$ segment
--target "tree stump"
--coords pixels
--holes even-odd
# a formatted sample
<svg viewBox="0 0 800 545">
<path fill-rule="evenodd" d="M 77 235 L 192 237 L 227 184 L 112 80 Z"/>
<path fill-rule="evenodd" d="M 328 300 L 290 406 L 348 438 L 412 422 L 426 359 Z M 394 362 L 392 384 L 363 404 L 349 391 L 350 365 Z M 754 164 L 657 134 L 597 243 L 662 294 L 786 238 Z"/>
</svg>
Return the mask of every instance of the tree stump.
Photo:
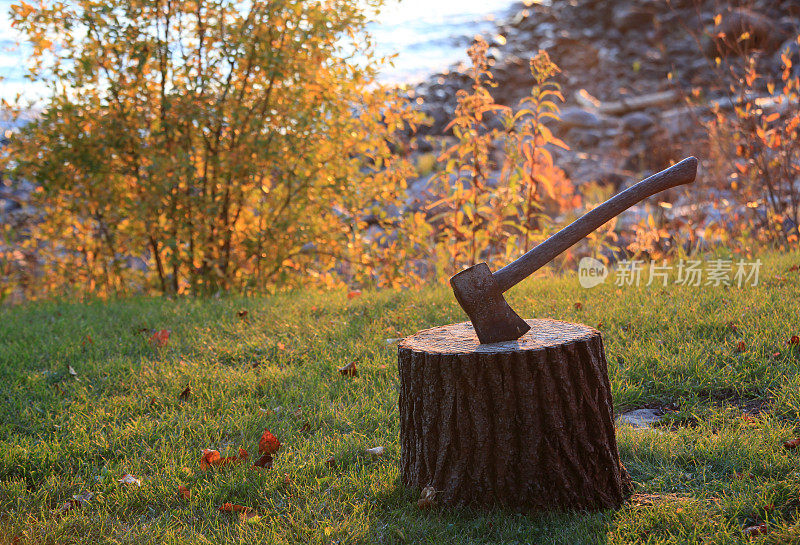
<svg viewBox="0 0 800 545">
<path fill-rule="evenodd" d="M 616 443 L 611 393 L 601 334 L 588 326 L 546 319 L 527 320 L 532 329 L 517 341 L 480 345 L 470 322 L 428 329 L 402 340 L 398 349 L 400 385 L 399 397 L 402 482 L 407 486 L 423 488 L 432 485 L 439 503 L 454 506 L 502 506 L 519 511 L 540 510 L 593 510 L 619 507 L 631 493 L 631 479 L 620 461 Z"/>
</svg>

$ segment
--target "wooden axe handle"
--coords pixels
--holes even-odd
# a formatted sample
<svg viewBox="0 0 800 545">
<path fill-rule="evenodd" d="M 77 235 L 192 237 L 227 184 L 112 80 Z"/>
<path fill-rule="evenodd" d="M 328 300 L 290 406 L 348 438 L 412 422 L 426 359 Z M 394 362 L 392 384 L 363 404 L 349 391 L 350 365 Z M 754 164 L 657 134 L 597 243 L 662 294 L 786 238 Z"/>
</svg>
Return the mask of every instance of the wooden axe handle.
<svg viewBox="0 0 800 545">
<path fill-rule="evenodd" d="M 492 274 L 503 293 L 546 264 L 590 233 L 627 209 L 645 199 L 664 190 L 681 185 L 691 183 L 695 180 L 698 163 L 696 157 L 689 157 L 669 168 L 655 174 L 621 192 L 587 213 L 516 260 Z"/>
</svg>

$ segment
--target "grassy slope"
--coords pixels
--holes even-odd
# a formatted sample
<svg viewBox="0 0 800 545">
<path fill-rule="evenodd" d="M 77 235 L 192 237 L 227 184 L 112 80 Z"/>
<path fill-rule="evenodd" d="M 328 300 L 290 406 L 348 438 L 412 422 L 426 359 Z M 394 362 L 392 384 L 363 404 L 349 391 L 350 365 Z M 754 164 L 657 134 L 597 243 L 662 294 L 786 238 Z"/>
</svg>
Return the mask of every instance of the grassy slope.
<svg viewBox="0 0 800 545">
<path fill-rule="evenodd" d="M 681 408 L 669 417 L 674 425 L 654 431 L 618 430 L 621 455 L 643 495 L 619 511 L 599 514 L 534 515 L 446 510 L 419 511 L 414 503 L 419 491 L 404 490 L 398 483 L 398 429 L 395 348 L 385 340 L 463 318 L 445 288 L 402 293 L 379 292 L 348 301 L 343 294 L 296 294 L 277 297 L 166 301 L 151 299 L 82 304 L 39 304 L 0 310 L 0 543 L 283 543 L 332 542 L 623 543 L 750 542 L 741 528 L 767 520 L 770 526 L 765 542 L 786 543 L 800 541 L 798 455 L 783 449 L 782 442 L 800 432 L 800 354 L 785 344 L 800 328 L 797 306 L 800 273 L 785 271 L 800 259 L 797 254 L 767 258 L 758 288 L 618 287 L 609 284 L 587 291 L 578 286 L 575 276 L 523 284 L 509 296 L 513 306 L 531 316 L 552 317 L 603 326 L 616 410 L 674 402 Z M 245 466 L 203 473 L 197 468 L 202 448 L 214 448 L 232 455 L 240 444 L 254 454 L 260 432 L 266 425 L 283 443 L 273 471 L 257 472 Z M 243 523 L 216 508 L 227 501 L 255 507 L 264 516 L 258 523 Z M 97 494 L 87 507 L 59 517 L 50 512 L 71 497 L 88 489 Z M 169 345 L 156 350 L 136 328 L 170 328 Z M 358 362 L 359 378 L 342 378 L 335 369 L 354 359 Z M 121 485 L 116 480 L 127 471 L 143 480 L 142 488 Z M 385 456 L 373 460 L 363 449 L 386 445 Z M 175 492 L 180 483 L 192 489 L 191 501 L 181 500 Z M 178 395 L 190 383 L 194 395 L 180 403 Z M 757 417 L 742 412 L 768 400 Z M 237 319 L 239 309 L 249 309 L 248 321 Z M 748 345 L 745 353 L 736 352 L 740 339 Z M 334 455 L 336 468 L 325 465 Z"/>
</svg>

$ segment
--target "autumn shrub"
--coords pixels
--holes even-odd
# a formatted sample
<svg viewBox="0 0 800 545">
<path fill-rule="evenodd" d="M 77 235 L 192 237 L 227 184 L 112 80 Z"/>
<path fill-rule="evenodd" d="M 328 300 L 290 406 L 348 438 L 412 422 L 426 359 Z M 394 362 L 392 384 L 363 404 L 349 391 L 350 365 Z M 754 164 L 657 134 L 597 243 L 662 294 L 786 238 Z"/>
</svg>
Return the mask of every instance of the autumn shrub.
<svg viewBox="0 0 800 545">
<path fill-rule="evenodd" d="M 797 244 L 800 207 L 800 142 L 797 135 L 800 122 L 800 74 L 793 65 L 791 49 L 772 53 L 788 35 L 783 27 L 767 28 L 767 20 L 746 3 L 735 9 L 726 7 L 697 37 L 698 43 L 710 60 L 709 70 L 723 98 L 707 102 L 698 88 L 689 100 L 708 136 L 708 170 L 703 177 L 703 196 L 718 209 L 721 219 L 707 222 L 705 236 L 708 240 L 728 243 L 747 252 L 760 243 L 785 247 Z M 794 48 L 800 43 L 796 25 L 794 37 Z M 781 58 L 777 68 L 773 61 L 774 56 Z"/>
<path fill-rule="evenodd" d="M 557 100 L 563 100 L 558 86 L 552 79 L 558 70 L 545 51 L 540 51 L 530 62 L 534 83 L 530 95 L 521 101 L 516 110 L 495 103 L 490 91 L 494 84 L 486 56 L 488 45 L 478 37 L 468 51 L 472 63 L 470 90 L 459 90 L 453 119 L 448 126 L 455 138 L 455 143 L 443 151 L 439 158 L 444 167 L 433 178 L 439 197 L 431 206 L 436 227 L 434 250 L 440 277 L 446 277 L 461 269 L 481 261 L 503 263 L 530 249 L 549 232 L 552 216 L 571 210 L 580 203 L 563 171 L 554 164 L 550 148 L 556 146 L 567 147 L 547 127 L 546 120 L 558 120 Z"/>
<path fill-rule="evenodd" d="M 24 283 L 28 294 L 83 292 L 106 294 L 137 290 L 170 293 L 208 293 L 223 289 L 264 289 L 275 285 L 414 282 L 413 268 L 403 257 L 416 239 L 403 231 L 420 219 L 391 212 L 403 203 L 405 178 L 414 170 L 406 155 L 393 152 L 402 147 L 401 136 L 412 130 L 421 117 L 392 91 L 375 83 L 377 60 L 372 56 L 363 7 L 377 8 L 379 1 L 333 0 L 315 3 L 298 0 L 255 0 L 246 4 L 233 0 L 79 0 L 71 3 L 14 4 L 13 24 L 32 44 L 31 76 L 49 88 L 40 116 L 22 129 L 2 152 L 3 168 L 38 185 L 34 205 L 42 215 L 17 248 L 37 255 L 37 271 Z"/>
</svg>

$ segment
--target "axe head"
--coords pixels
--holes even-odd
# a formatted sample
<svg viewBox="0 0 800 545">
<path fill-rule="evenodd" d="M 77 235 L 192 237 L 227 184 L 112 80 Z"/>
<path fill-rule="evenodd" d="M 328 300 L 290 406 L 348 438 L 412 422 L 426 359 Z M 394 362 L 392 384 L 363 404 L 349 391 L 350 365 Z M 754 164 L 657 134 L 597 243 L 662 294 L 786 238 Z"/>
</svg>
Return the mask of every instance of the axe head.
<svg viewBox="0 0 800 545">
<path fill-rule="evenodd" d="M 459 305 L 469 316 L 481 344 L 517 340 L 531 328 L 523 319 L 519 317 L 507 303 L 497 282 L 486 263 L 480 263 L 458 273 L 449 280 Z"/>
</svg>

